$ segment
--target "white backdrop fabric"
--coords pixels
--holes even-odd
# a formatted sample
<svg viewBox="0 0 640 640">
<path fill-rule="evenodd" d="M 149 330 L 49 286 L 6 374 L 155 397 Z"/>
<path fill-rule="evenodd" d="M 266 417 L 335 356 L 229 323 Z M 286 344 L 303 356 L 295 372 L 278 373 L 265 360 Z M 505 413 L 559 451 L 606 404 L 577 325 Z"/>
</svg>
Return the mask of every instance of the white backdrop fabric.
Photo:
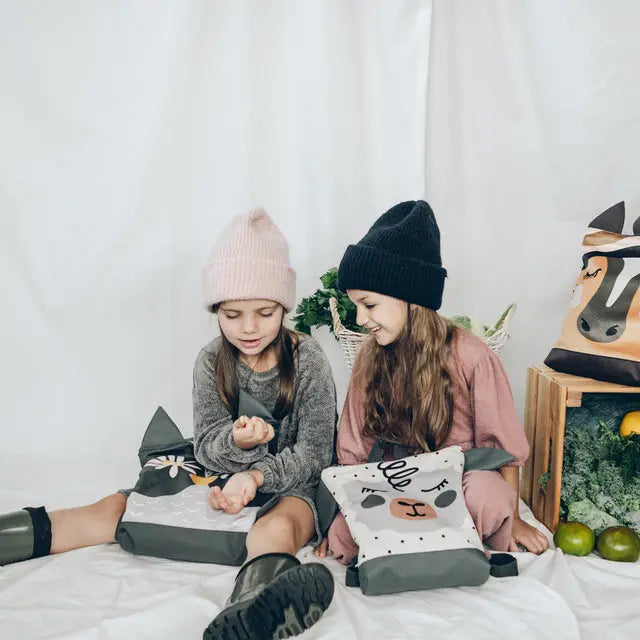
<svg viewBox="0 0 640 640">
<path fill-rule="evenodd" d="M 426 196 L 433 205 L 442 230 L 444 262 L 449 271 L 443 310 L 492 321 L 511 300 L 519 304 L 504 359 L 521 412 L 526 364 L 542 361 L 557 336 L 578 264 L 580 238 L 587 221 L 614 202 L 624 198 L 632 215 L 640 214 L 640 123 L 640 41 L 634 36 L 640 8 L 633 0 L 614 3 L 568 0 L 563 3 L 442 0 L 429 1 L 194 2 L 150 3 L 7 0 L 0 6 L 0 91 L 0 296 L 0 425 L 5 459 L 100 457 L 103 473 L 115 483 L 129 479 L 142 430 L 158 403 L 164 405 L 186 433 L 191 433 L 191 368 L 197 350 L 217 332 L 216 322 L 200 308 L 200 269 L 219 230 L 231 216 L 259 203 L 268 209 L 288 236 L 299 277 L 298 300 L 318 287 L 317 275 L 339 260 L 346 245 L 360 238 L 377 215 L 399 200 Z M 339 347 L 323 329 L 317 333 L 331 360 L 341 400 L 347 381 Z"/>
<path fill-rule="evenodd" d="M 292 261 L 298 272 L 298 299 L 319 287 L 318 275 L 338 261 L 347 243 L 360 237 L 378 213 L 399 200 L 423 196 L 427 76 L 431 4 L 428 0 L 231 2 L 4 2 L 0 10 L 0 72 L 2 87 L 0 134 L 1 290 L 2 298 L 0 416 L 4 456 L 17 461 L 33 455 L 53 461 L 94 455 L 114 486 L 132 481 L 140 437 L 157 405 L 163 405 L 187 435 L 192 433 L 191 402 L 192 368 L 197 351 L 217 333 L 217 323 L 202 309 L 200 271 L 222 225 L 251 206 L 264 205 L 290 240 Z M 326 334 L 321 337 L 330 352 L 343 395 L 346 377 L 338 346 Z"/>
<path fill-rule="evenodd" d="M 594 0 L 482 0 L 477 2 L 434 0 L 428 99 L 426 176 L 427 196 L 437 215 L 443 239 L 443 261 L 449 271 L 443 307 L 445 313 L 468 313 L 487 320 L 495 319 L 510 301 L 519 304 L 512 326 L 512 339 L 504 352 L 504 361 L 522 416 L 527 365 L 541 363 L 557 339 L 580 266 L 580 246 L 587 223 L 613 204 L 625 199 L 630 220 L 640 217 L 640 43 L 635 25 L 640 24 L 640 3 L 629 0 L 605 3 Z"/>
</svg>

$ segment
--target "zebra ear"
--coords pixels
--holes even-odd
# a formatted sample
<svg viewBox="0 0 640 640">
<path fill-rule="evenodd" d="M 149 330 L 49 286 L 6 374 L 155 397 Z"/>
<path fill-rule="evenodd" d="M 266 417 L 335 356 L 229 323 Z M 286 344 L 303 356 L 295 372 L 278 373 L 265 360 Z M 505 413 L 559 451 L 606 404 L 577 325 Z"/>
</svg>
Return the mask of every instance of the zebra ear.
<svg viewBox="0 0 640 640">
<path fill-rule="evenodd" d="M 592 228 L 620 234 L 623 230 L 625 218 L 625 205 L 623 200 L 608 209 L 595 218 L 589 225 Z"/>
<path fill-rule="evenodd" d="M 640 236 L 640 215 L 635 221 L 633 225 L 633 231 L 634 235 L 639 236 Z"/>
</svg>

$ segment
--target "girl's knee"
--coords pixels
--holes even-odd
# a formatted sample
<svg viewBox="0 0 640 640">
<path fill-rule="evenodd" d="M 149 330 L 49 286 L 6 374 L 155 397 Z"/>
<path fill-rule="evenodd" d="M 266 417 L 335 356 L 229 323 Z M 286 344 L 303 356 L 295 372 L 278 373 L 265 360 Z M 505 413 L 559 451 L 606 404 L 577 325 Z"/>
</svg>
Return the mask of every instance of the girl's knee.
<svg viewBox="0 0 640 640">
<path fill-rule="evenodd" d="M 283 540 L 294 540 L 296 537 L 296 528 L 292 519 L 280 514 L 268 514 L 257 520 L 248 533 L 248 544 L 255 538 L 267 539 L 276 541 Z"/>
<path fill-rule="evenodd" d="M 463 481 L 463 488 L 465 500 L 472 515 L 486 505 L 490 505 L 493 511 L 503 511 L 507 515 L 514 512 L 516 496 L 512 487 L 507 483 L 498 471 L 473 471 L 464 474 Z"/>
</svg>

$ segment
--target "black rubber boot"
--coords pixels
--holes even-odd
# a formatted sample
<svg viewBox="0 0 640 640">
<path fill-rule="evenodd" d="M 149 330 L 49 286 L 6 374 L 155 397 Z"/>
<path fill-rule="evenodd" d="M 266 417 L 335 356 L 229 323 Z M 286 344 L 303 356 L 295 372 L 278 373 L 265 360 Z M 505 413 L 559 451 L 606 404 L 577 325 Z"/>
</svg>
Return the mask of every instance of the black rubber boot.
<svg viewBox="0 0 640 640">
<path fill-rule="evenodd" d="M 34 508 L 28 507 L 22 510 L 0 515 L 0 566 L 9 564 L 49 554 L 51 545 L 51 523 L 44 507 Z"/>
<path fill-rule="evenodd" d="M 203 635 L 204 640 L 275 640 L 298 635 L 318 621 L 331 602 L 334 590 L 333 577 L 326 567 L 318 563 L 301 564 L 294 556 L 282 553 L 271 553 L 259 556 L 250 561 L 240 570 L 226 608 L 222 610 L 205 631 Z"/>
</svg>

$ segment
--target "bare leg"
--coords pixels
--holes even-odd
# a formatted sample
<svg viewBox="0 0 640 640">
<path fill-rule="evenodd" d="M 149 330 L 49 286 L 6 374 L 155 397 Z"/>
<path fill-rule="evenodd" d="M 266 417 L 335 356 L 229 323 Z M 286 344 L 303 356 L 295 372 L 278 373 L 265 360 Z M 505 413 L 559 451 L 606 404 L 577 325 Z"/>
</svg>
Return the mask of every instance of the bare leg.
<svg viewBox="0 0 640 640">
<path fill-rule="evenodd" d="M 254 524 L 247 536 L 247 561 L 266 553 L 280 552 L 295 555 L 300 548 L 311 539 L 314 532 L 314 521 L 311 509 L 303 499 L 291 496 L 285 496 L 271 509 Z"/>
<path fill-rule="evenodd" d="M 52 533 L 51 554 L 59 553 L 83 547 L 101 544 L 115 541 L 115 532 L 118 521 L 125 509 L 126 497 L 121 494 L 112 494 L 93 504 L 85 506 L 56 511 L 49 513 Z"/>
</svg>

